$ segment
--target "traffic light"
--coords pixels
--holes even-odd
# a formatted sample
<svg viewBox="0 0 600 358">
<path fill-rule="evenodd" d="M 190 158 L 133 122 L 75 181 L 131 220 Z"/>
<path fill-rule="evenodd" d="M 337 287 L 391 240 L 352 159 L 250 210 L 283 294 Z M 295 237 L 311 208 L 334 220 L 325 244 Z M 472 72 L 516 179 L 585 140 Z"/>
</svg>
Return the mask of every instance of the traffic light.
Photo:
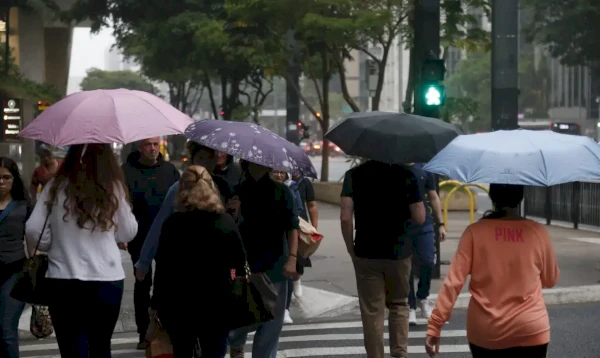
<svg viewBox="0 0 600 358">
<path fill-rule="evenodd" d="M 49 101 L 45 101 L 39 100 L 37 103 L 37 107 L 38 111 L 43 111 L 47 109 L 47 108 L 51 106 L 51 103 Z"/>
<path fill-rule="evenodd" d="M 423 104 L 424 106 L 429 108 L 442 106 L 445 102 L 446 95 L 445 88 L 441 83 L 444 79 L 446 70 L 444 60 L 436 59 L 426 59 L 421 69 L 421 92 Z"/>
<path fill-rule="evenodd" d="M 445 100 L 445 89 L 443 85 L 435 84 L 424 85 L 423 91 L 424 97 L 424 102 L 426 106 L 440 106 L 444 104 Z"/>
<path fill-rule="evenodd" d="M 225 111 L 223 110 L 222 109 L 220 113 L 221 117 L 224 117 L 225 115 Z"/>
<path fill-rule="evenodd" d="M 299 138 L 300 136 L 302 139 L 306 139 L 310 138 L 309 128 L 311 127 L 305 125 L 302 121 L 298 121 L 297 124 Z"/>
</svg>

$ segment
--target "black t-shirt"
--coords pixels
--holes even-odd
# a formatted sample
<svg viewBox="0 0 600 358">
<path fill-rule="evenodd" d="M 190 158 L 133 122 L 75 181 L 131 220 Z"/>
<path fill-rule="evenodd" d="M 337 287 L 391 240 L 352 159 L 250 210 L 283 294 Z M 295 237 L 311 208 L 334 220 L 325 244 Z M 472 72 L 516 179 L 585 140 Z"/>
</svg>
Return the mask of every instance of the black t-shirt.
<svg viewBox="0 0 600 358">
<path fill-rule="evenodd" d="M 349 170 L 345 175 L 341 196 L 353 198 L 354 205 L 355 228 L 356 232 L 354 243 L 355 254 L 359 257 L 373 259 L 397 259 L 409 257 L 412 251 L 410 237 L 405 233 L 411 216 L 409 205 L 423 201 L 423 195 L 420 191 L 416 177 L 408 168 L 400 165 L 390 165 L 374 161 L 370 161 L 364 164 Z"/>
<path fill-rule="evenodd" d="M 316 201 L 313 184 L 307 178 L 301 177 L 297 179 L 297 188 L 303 203 L 302 210 L 299 214 L 305 221 L 309 221 L 308 212 L 307 208 L 306 203 Z"/>
<path fill-rule="evenodd" d="M 238 195 L 241 202 L 240 212 L 242 217 L 239 227 L 243 242 L 248 255 L 248 259 L 252 272 L 266 272 L 274 283 L 285 279 L 282 274 L 283 266 L 289 253 L 286 236 L 288 231 L 299 228 L 298 218 L 294 203 L 293 194 L 287 186 L 276 182 L 266 176 L 258 181 L 247 179 L 235 188 L 235 195 Z"/>
</svg>

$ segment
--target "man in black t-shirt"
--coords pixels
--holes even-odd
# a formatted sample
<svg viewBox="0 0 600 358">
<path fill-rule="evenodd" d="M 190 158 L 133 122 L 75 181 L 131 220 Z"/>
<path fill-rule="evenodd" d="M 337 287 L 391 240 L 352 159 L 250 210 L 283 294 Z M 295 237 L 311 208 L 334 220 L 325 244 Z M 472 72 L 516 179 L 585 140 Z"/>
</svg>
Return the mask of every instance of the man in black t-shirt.
<svg viewBox="0 0 600 358">
<path fill-rule="evenodd" d="M 425 221 L 426 213 L 421 192 L 414 174 L 406 167 L 399 165 L 390 165 L 374 161 L 369 161 L 364 164 L 349 170 L 345 175 L 341 197 L 341 229 L 347 249 L 354 263 L 363 327 L 366 352 L 369 358 L 384 358 L 384 317 L 386 305 L 389 310 L 390 352 L 393 357 L 404 358 L 408 357 L 408 348 L 409 308 L 408 304 L 409 282 L 411 267 L 412 242 L 406 231 L 408 226 L 414 224 L 422 225 Z"/>
<path fill-rule="evenodd" d="M 296 181 L 296 187 L 299 193 L 303 203 L 303 210 L 299 214 L 305 221 L 309 222 L 316 228 L 318 228 L 318 209 L 313 186 L 310 180 L 300 175 L 294 175 L 292 178 L 295 183 Z"/>
</svg>

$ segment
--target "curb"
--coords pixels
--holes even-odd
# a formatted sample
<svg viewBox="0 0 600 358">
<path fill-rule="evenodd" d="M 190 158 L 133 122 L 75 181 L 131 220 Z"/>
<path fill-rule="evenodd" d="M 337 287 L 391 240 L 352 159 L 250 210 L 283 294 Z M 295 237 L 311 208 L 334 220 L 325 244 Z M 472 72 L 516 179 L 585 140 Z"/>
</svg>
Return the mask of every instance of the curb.
<svg viewBox="0 0 600 358">
<path fill-rule="evenodd" d="M 543 289 L 543 294 L 546 305 L 559 305 L 564 304 L 587 303 L 600 302 L 600 285 L 590 285 L 586 286 L 581 286 L 565 287 L 549 289 Z M 354 297 L 354 301 L 326 312 L 314 318 L 331 318 L 352 313 L 359 313 L 359 305 L 358 298 Z M 471 296 L 471 293 L 461 293 L 458 297 L 453 309 L 463 309 L 468 308 Z M 434 304 L 437 300 L 438 294 L 431 294 L 428 299 Z"/>
<path fill-rule="evenodd" d="M 333 318 L 349 314 L 359 314 L 359 302 L 357 297 L 332 292 L 305 286 L 303 297 L 292 302 L 291 310 L 293 318 L 303 319 L 329 318 Z M 554 305 L 584 303 L 600 302 L 600 285 L 589 285 L 587 286 L 579 286 L 544 289 L 543 294 L 546 305 Z M 19 334 L 21 338 L 29 337 L 34 338 L 29 331 L 29 324 L 31 313 L 31 306 L 27 305 L 21 317 L 19 324 Z M 471 296 L 471 293 L 460 293 L 454 306 L 455 309 L 463 309 L 468 307 Z M 429 299 L 433 303 L 437 300 L 438 294 L 432 294 Z"/>
</svg>

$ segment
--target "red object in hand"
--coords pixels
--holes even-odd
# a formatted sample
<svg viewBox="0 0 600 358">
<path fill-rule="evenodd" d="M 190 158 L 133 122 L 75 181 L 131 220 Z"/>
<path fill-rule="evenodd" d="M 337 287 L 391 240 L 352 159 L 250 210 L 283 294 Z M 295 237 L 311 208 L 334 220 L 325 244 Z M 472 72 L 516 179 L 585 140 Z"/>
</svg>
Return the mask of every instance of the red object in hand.
<svg viewBox="0 0 600 358">
<path fill-rule="evenodd" d="M 230 271 L 231 278 L 233 281 L 236 277 L 236 269 L 234 268 L 233 267 Z"/>
<path fill-rule="evenodd" d="M 320 234 L 316 233 L 312 233 L 314 234 L 311 234 L 312 241 L 315 243 L 319 242 L 324 236 Z"/>
</svg>

